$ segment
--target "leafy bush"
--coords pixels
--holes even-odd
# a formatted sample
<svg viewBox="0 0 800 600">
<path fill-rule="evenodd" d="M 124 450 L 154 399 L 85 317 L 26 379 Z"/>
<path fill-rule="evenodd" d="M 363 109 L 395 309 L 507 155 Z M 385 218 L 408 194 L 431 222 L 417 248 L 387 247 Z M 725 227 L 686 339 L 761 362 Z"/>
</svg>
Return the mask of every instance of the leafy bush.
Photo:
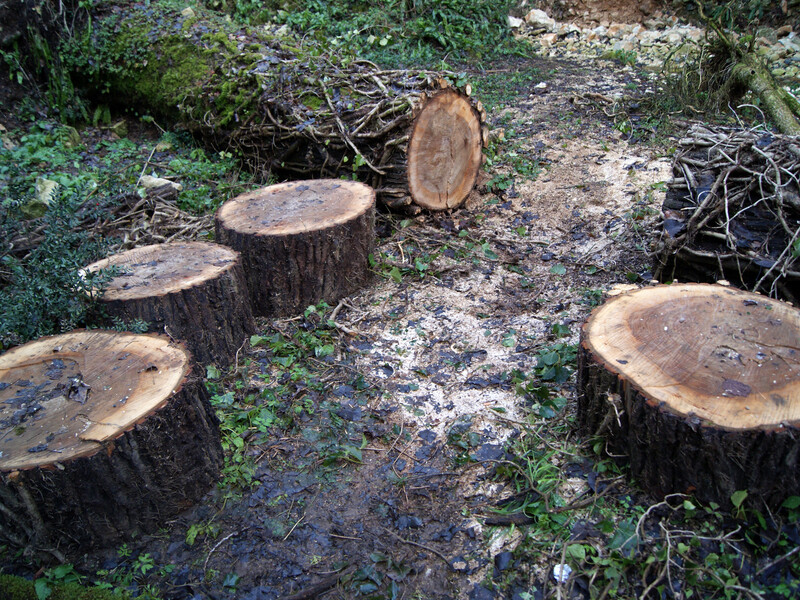
<svg viewBox="0 0 800 600">
<path fill-rule="evenodd" d="M 44 219 L 45 233 L 42 243 L 22 259 L 7 255 L 2 258 L 2 265 L 9 282 L 0 292 L 0 347 L 5 348 L 42 336 L 68 331 L 77 327 L 90 325 L 98 320 L 97 291 L 107 279 L 108 274 L 81 274 L 81 269 L 102 255 L 104 243 L 83 232 L 73 231 L 78 195 L 63 192 L 53 200 Z"/>
<path fill-rule="evenodd" d="M 430 63 L 447 53 L 461 59 L 466 56 L 481 57 L 512 50 L 514 43 L 507 24 L 507 16 L 513 3 L 509 0 L 389 0 L 383 3 L 374 3 L 361 0 L 346 0 L 337 3 L 318 0 L 301 3 L 251 0 L 207 0 L 206 4 L 213 8 L 229 11 L 238 21 L 252 24 L 269 22 L 290 27 L 302 36 L 315 39 L 318 45 L 367 58 L 389 65 Z"/>
</svg>

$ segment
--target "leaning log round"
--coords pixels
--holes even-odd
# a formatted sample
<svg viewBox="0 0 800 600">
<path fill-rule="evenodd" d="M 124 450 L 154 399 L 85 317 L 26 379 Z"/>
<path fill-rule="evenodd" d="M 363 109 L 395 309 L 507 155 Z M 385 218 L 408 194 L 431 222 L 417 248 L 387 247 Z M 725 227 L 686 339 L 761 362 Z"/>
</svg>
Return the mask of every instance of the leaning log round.
<svg viewBox="0 0 800 600">
<path fill-rule="evenodd" d="M 238 253 L 230 248 L 209 242 L 191 241 L 159 244 L 136 248 L 94 263 L 86 268 L 91 272 L 114 267 L 119 272 L 108 282 L 102 301 L 108 313 L 124 321 L 142 320 L 148 324 L 148 331 L 167 334 L 186 343 L 193 356 L 202 365 L 212 362 L 226 367 L 233 362 L 237 351 L 255 328 L 252 312 Z"/>
<path fill-rule="evenodd" d="M 482 160 L 482 133 L 480 116 L 467 97 L 452 89 L 445 89 L 429 100 L 415 120 L 407 151 L 408 157 L 407 179 L 411 196 L 417 205 L 434 210 L 448 209 L 460 206 L 475 185 Z"/>
<path fill-rule="evenodd" d="M 718 285 L 678 284 L 644 289 L 613 298 L 594 312 L 583 328 L 579 357 L 578 423 L 584 436 L 605 435 L 608 452 L 629 457 L 632 475 L 654 494 L 694 493 L 699 499 L 730 507 L 732 493 L 746 489 L 751 501 L 776 506 L 791 495 L 800 495 L 800 311 L 780 301 Z"/>
<path fill-rule="evenodd" d="M 187 352 L 164 336 L 142 335 L 96 330 L 43 338 L 13 349 L 0 356 L 0 540 L 11 547 L 33 553 L 48 553 L 62 559 L 77 551 L 114 545 L 138 533 L 153 531 L 204 495 L 218 476 L 222 461 L 218 423 L 201 380 L 191 374 L 192 362 Z"/>
<path fill-rule="evenodd" d="M 281 316 L 294 314 L 322 300 L 334 302 L 364 286 L 370 278 L 369 258 L 374 242 L 374 221 L 375 193 L 370 187 L 354 181 L 322 179 L 278 184 L 240 195 L 222 206 L 216 214 L 217 239 L 241 252 L 253 309 L 258 316 Z"/>
</svg>

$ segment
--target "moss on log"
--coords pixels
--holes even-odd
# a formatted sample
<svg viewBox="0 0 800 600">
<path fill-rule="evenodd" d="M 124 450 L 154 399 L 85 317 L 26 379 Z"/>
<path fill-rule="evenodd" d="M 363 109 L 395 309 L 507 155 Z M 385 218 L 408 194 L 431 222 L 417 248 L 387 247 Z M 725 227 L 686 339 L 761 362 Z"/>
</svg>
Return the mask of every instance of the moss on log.
<svg viewBox="0 0 800 600">
<path fill-rule="evenodd" d="M 198 7 L 180 12 L 161 3 L 102 4 L 79 42 L 72 42 L 70 63 L 77 78 L 95 90 L 102 90 L 105 101 L 120 100 L 175 120 L 212 148 L 237 151 L 250 169 L 265 180 L 270 174 L 296 179 L 354 176 L 375 188 L 379 199 L 394 207 L 414 203 L 427 208 L 451 208 L 462 203 L 477 178 L 485 127 L 485 111 L 467 92 L 450 87 L 454 77 L 447 73 L 428 71 L 384 70 L 369 61 L 320 54 L 318 48 L 287 36 L 279 36 L 262 29 L 239 29 Z M 459 117 L 465 124 L 457 134 L 457 144 L 467 147 L 468 160 L 449 161 L 450 169 L 442 169 L 442 182 L 434 182 L 433 189 L 454 190 L 439 206 L 410 189 L 407 175 L 409 140 L 422 134 L 413 126 L 417 117 L 444 88 L 461 102 Z M 440 144 L 441 131 L 430 132 L 430 143 Z M 416 140 L 416 147 L 426 147 L 428 138 Z"/>
</svg>

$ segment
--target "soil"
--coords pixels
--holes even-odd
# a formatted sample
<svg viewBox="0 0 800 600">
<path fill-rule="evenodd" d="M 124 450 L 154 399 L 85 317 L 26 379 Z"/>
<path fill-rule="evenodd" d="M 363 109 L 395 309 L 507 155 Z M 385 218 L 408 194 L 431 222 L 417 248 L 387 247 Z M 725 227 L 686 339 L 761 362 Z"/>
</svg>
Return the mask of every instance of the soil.
<svg viewBox="0 0 800 600">
<path fill-rule="evenodd" d="M 427 213 L 400 223 L 398 216 L 381 215 L 379 252 L 392 264 L 411 270 L 422 250 L 440 253 L 425 276 L 376 277 L 368 288 L 346 300 L 336 318 L 344 328 L 336 354 L 329 359 L 325 393 L 304 392 L 318 406 L 293 429 L 251 441 L 256 465 L 254 486 L 235 498 L 224 498 L 219 489 L 155 535 L 141 537 L 128 545 L 132 557 L 148 552 L 158 565 L 174 564 L 173 572 L 151 581 L 165 598 L 284 599 L 327 581 L 328 592 L 303 597 L 348 598 L 375 588 L 389 597 L 444 599 L 501 598 L 480 584 L 516 544 L 514 530 L 493 533 L 482 520 L 515 493 L 506 480 L 496 478 L 496 467 L 506 456 L 505 443 L 519 436 L 532 407 L 516 390 L 507 373 L 534 371 L 539 350 L 558 341 L 577 343 L 579 328 L 599 294 L 617 284 L 648 280 L 649 260 L 641 250 L 648 241 L 634 230 L 642 215 L 655 215 L 661 199 L 652 190 L 669 177 L 670 161 L 653 147 L 633 143 L 613 127 L 614 121 L 587 99 L 586 92 L 612 97 L 647 87 L 631 69 L 613 62 L 538 61 L 493 65 L 510 74 L 535 66 L 548 80 L 529 82 L 520 103 L 490 115 L 496 130 L 502 125 L 512 140 L 500 145 L 500 152 L 525 152 L 545 167 L 534 181 L 516 177 L 516 184 L 497 194 L 488 182 L 499 173 L 489 170 L 464 207 L 449 213 Z M 339 440 L 361 448 L 361 460 L 328 462 L 321 449 L 326 433 L 338 426 Z M 87 555 L 75 564 L 83 571 L 113 570 L 128 559 L 111 550 Z M 259 346 L 249 351 L 252 387 L 259 390 L 270 377 L 269 354 Z M 567 404 L 564 417 L 567 421 L 576 397 L 570 379 L 559 389 Z M 547 589 L 548 565 L 532 565 L 531 578 Z M 589 488 L 583 470 L 568 493 L 576 496 Z M 292 321 L 261 322 L 261 330 L 288 328 Z M 553 333 L 554 323 L 567 327 L 570 336 L 559 340 Z M 192 545 L 186 542 L 191 526 L 202 530 Z"/>
<path fill-rule="evenodd" d="M 164 598 L 234 598 L 260 600 L 297 597 L 318 598 L 382 597 L 475 600 L 507 597 L 480 584 L 492 571 L 502 569 L 519 536 L 513 528 L 495 531 L 483 519 L 517 491 L 495 473 L 506 456 L 505 443 L 520 437 L 532 405 L 516 391 L 508 373 L 534 371 L 539 350 L 558 342 L 577 343 L 579 327 L 602 294 L 621 284 L 648 285 L 650 262 L 645 250 L 663 197 L 658 184 L 670 178 L 670 160 L 661 146 L 645 145 L 619 132 L 604 100 L 644 92 L 648 84 L 630 68 L 613 61 L 570 59 L 511 61 L 491 67 L 510 76 L 536 66 L 543 78 L 525 83 L 517 105 L 489 112 L 494 130 L 505 129 L 507 139 L 498 149 L 535 157 L 544 170 L 534 179 L 515 176 L 515 184 L 500 192 L 490 181 L 503 172 L 489 168 L 464 207 L 447 213 L 426 213 L 408 220 L 384 213 L 379 220 L 379 253 L 405 273 L 399 282 L 382 271 L 368 288 L 346 300 L 336 318 L 343 328 L 335 354 L 322 363 L 326 371 L 324 394 L 299 389 L 318 409 L 302 415 L 295 428 L 252 439 L 255 485 L 232 499 L 218 489 L 155 535 L 142 536 L 127 545 L 132 558 L 148 552 L 158 565 L 175 564 L 171 573 L 148 578 Z M 112 571 L 129 559 L 112 550 L 87 554 L 75 563 L 81 572 Z M 252 389 L 262 389 L 272 375 L 268 352 L 257 346 L 248 351 Z M 321 446 L 334 427 L 341 442 L 359 447 L 361 459 L 328 461 Z M 548 592 L 551 564 L 529 565 L 529 580 Z M 586 492 L 588 468 L 577 468 L 566 498 Z M 410 274 L 423 250 L 439 254 L 423 277 Z M 575 399 L 572 379 L 558 390 L 566 400 L 563 418 L 569 424 Z M 261 322 L 261 330 L 284 330 L 298 321 Z M 556 323 L 569 329 L 569 336 L 560 339 L 552 330 Z M 556 446 L 575 436 L 569 426 Z M 200 533 L 191 545 L 186 538 L 192 528 Z M 321 581 L 327 591 L 310 592 Z M 17 564 L 6 571 L 25 572 Z"/>
</svg>

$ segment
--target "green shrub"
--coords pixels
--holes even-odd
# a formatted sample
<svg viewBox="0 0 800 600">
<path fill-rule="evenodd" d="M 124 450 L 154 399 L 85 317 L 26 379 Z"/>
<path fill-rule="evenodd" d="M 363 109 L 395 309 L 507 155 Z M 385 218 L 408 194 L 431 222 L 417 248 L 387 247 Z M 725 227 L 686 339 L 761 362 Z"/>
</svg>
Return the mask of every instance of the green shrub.
<svg viewBox="0 0 800 600">
<path fill-rule="evenodd" d="M 40 586 L 41 594 L 45 594 L 46 600 L 119 600 L 120 596 L 116 596 L 110 591 L 103 589 L 91 587 L 87 588 L 75 583 L 48 583 L 46 587 L 50 590 L 48 595 L 44 592 L 44 588 Z M 18 577 L 4 574 L 0 574 L 0 598 L 7 600 L 40 600 L 34 582 Z"/>
<path fill-rule="evenodd" d="M 91 325 L 99 320 L 96 289 L 107 280 L 108 274 L 81 275 L 81 269 L 101 256 L 104 243 L 84 232 L 74 230 L 80 195 L 65 192 L 57 195 L 53 200 L 44 218 L 45 233 L 42 242 L 22 259 L 9 254 L 2 258 L 1 265 L 9 283 L 0 290 L 0 346 L 4 348 L 46 335 L 68 331 L 77 327 Z M 7 215 L 7 226 L 19 225 L 19 221 Z"/>
</svg>

